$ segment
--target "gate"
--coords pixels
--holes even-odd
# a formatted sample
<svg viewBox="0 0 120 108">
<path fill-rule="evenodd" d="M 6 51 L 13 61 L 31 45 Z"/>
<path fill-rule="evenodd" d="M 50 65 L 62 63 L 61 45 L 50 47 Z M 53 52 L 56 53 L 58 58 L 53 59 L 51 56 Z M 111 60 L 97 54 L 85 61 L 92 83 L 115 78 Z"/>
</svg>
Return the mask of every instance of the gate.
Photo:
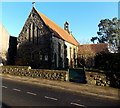
<svg viewBox="0 0 120 108">
<path fill-rule="evenodd" d="M 86 83 L 85 71 L 82 70 L 84 69 L 69 69 L 69 81 L 71 82 L 82 83 Z"/>
</svg>

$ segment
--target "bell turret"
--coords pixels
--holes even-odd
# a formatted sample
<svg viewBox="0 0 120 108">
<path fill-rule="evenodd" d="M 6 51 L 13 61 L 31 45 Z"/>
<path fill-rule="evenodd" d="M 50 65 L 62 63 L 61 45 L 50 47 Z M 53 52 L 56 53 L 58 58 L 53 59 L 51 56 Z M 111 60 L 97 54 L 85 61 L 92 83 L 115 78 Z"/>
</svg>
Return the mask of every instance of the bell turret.
<svg viewBox="0 0 120 108">
<path fill-rule="evenodd" d="M 65 30 L 69 33 L 70 33 L 69 28 L 69 23 L 66 21 L 64 25 L 64 30 Z"/>
</svg>

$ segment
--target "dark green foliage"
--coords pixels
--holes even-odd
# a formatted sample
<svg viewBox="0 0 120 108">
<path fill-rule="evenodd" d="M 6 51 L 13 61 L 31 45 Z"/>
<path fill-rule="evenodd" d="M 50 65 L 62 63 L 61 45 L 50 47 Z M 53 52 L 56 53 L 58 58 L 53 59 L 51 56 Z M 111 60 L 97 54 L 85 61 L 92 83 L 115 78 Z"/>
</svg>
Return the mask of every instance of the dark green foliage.
<svg viewBox="0 0 120 108">
<path fill-rule="evenodd" d="M 120 54 L 118 53 L 108 53 L 102 52 L 98 54 L 95 56 L 95 68 L 101 69 L 113 72 L 120 72 Z"/>
<path fill-rule="evenodd" d="M 119 28 L 120 24 L 119 25 L 120 21 L 120 19 L 119 21 L 116 17 L 111 20 L 109 19 L 102 19 L 98 25 L 99 29 L 99 31 L 97 33 L 98 36 L 92 37 L 91 42 L 92 40 L 93 44 L 96 39 L 98 42 L 99 43 L 109 43 L 109 44 L 111 47 L 112 45 L 111 50 L 115 52 L 119 52 L 119 48 L 117 47 L 120 47 L 120 26 Z"/>
<path fill-rule="evenodd" d="M 92 37 L 91 42 L 95 43 L 93 42 L 98 39 L 98 37 Z"/>
<path fill-rule="evenodd" d="M 106 73 L 107 79 L 108 80 L 110 81 L 110 85 L 111 87 L 120 88 L 120 72 L 115 72 L 117 73 L 114 72 L 112 73 Z"/>
</svg>

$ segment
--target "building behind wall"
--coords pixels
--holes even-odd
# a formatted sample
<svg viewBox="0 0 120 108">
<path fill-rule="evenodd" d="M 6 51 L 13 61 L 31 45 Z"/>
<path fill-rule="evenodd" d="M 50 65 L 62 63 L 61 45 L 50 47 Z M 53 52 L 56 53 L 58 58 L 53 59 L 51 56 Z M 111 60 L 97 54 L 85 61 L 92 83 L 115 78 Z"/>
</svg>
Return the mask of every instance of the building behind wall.
<svg viewBox="0 0 120 108">
<path fill-rule="evenodd" d="M 93 44 L 79 45 L 78 52 L 78 62 L 79 66 L 86 65 L 86 67 L 93 67 L 95 64 L 95 60 L 94 59 L 96 55 L 102 53 L 100 52 L 108 53 L 109 51 L 109 47 L 107 43 L 100 43 L 98 44 Z"/>
<path fill-rule="evenodd" d="M 7 57 L 7 65 L 14 65 L 15 63 L 16 56 L 17 46 L 17 37 L 10 36 L 9 43 L 9 45 Z"/>
<path fill-rule="evenodd" d="M 0 63 L 4 64 L 5 66 L 7 62 L 7 55 L 9 44 L 9 38 L 10 36 L 6 29 L 1 25 L 3 24 L 0 24 Z"/>
<path fill-rule="evenodd" d="M 53 69 L 73 67 L 77 66 L 77 56 L 78 46 L 79 44 L 73 36 L 69 31 L 69 24 L 70 23 L 66 22 L 63 29 L 48 18 L 38 11 L 33 7 L 20 33 L 17 42 L 18 40 L 17 52 L 16 65 L 29 65 L 33 67 L 34 68 L 51 68 Z"/>
</svg>

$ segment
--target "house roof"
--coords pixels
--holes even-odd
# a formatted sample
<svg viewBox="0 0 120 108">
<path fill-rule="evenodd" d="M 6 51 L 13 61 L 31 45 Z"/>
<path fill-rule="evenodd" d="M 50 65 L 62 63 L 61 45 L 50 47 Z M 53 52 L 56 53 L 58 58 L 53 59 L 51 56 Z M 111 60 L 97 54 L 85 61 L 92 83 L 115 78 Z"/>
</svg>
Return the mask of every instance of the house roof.
<svg viewBox="0 0 120 108">
<path fill-rule="evenodd" d="M 75 38 L 74 38 L 72 34 L 70 34 L 65 30 L 52 21 L 40 12 L 39 11 L 35 9 L 44 22 L 50 29 L 51 31 L 55 33 L 55 35 L 64 40 L 74 45 L 78 46 L 79 44 Z"/>
<path fill-rule="evenodd" d="M 79 51 L 78 51 L 80 55 L 81 51 L 83 51 L 83 50 L 87 53 L 89 51 L 91 51 L 95 53 L 95 54 L 105 51 L 103 52 L 108 52 L 109 51 L 108 48 L 108 44 L 106 43 L 101 43 L 97 44 L 91 44 L 83 45 L 79 45 L 79 49 L 78 47 Z"/>
</svg>

